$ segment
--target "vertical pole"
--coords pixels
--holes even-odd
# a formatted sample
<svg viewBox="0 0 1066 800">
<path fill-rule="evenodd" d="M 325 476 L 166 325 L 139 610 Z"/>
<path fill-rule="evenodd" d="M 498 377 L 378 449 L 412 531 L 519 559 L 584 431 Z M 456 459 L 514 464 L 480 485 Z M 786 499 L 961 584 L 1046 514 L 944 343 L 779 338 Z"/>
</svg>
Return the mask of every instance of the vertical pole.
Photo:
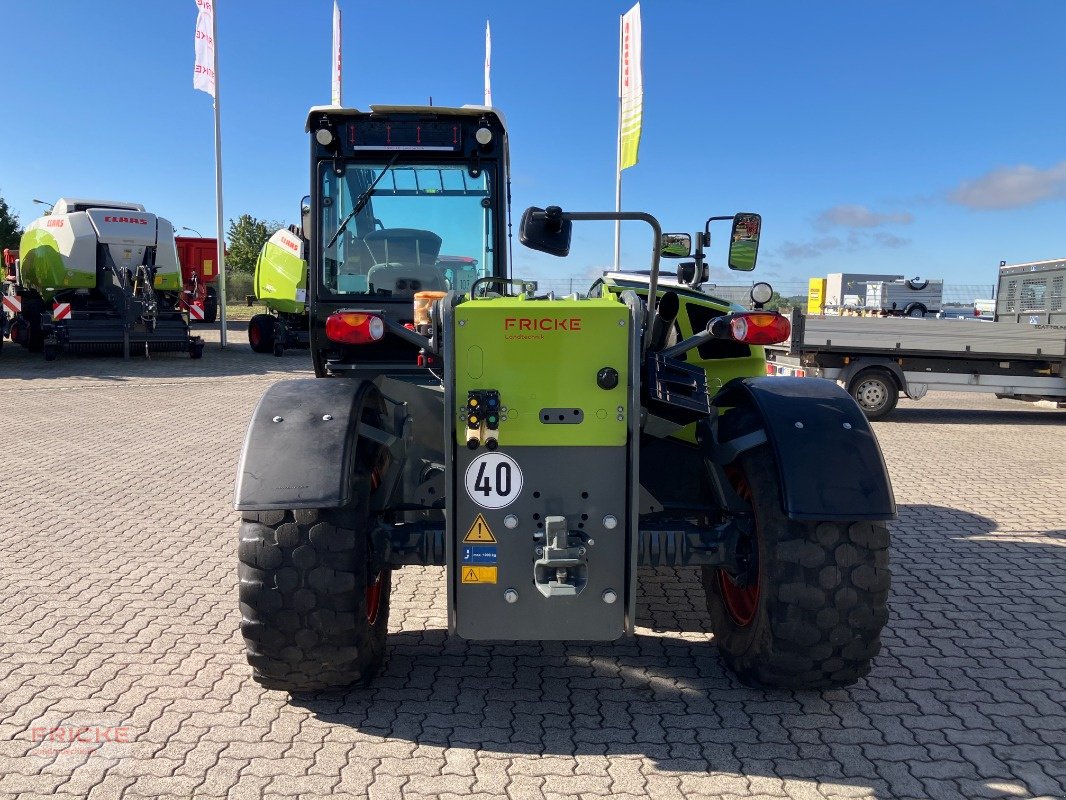
<svg viewBox="0 0 1066 800">
<path fill-rule="evenodd" d="M 218 288 L 220 319 L 220 347 L 225 348 L 227 344 L 226 276 L 225 259 L 225 243 L 223 227 L 222 162 L 221 155 L 220 98 L 220 82 L 217 27 L 217 14 L 218 0 L 215 0 L 212 15 L 212 34 L 214 46 L 214 69 L 215 73 L 214 112 L 215 161 L 216 183 L 216 216 L 217 238 Z"/>
<path fill-rule="evenodd" d="M 621 212 L 621 168 L 622 105 L 623 55 L 622 51 L 623 43 L 623 16 L 619 17 L 619 56 L 618 79 L 618 122 L 616 148 L 616 176 L 615 199 L 615 212 Z M 620 267 L 620 221 L 616 220 L 615 225 L 613 270 L 618 271 Z"/>
</svg>

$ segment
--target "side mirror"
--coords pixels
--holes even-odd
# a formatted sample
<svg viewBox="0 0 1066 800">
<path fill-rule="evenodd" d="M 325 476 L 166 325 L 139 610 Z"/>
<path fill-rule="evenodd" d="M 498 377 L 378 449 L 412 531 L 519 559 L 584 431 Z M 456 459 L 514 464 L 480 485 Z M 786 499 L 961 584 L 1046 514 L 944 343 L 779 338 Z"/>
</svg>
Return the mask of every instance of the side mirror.
<svg viewBox="0 0 1066 800">
<path fill-rule="evenodd" d="M 734 216 L 728 255 L 728 265 L 731 270 L 751 271 L 755 268 L 761 230 L 761 215 L 754 213 L 743 212 Z"/>
<path fill-rule="evenodd" d="M 660 257 L 669 259 L 686 258 L 691 254 L 692 240 L 690 235 L 686 233 L 665 233 L 661 235 L 660 246 Z"/>
<path fill-rule="evenodd" d="M 560 257 L 569 255 L 572 227 L 572 221 L 564 219 L 562 210 L 557 206 L 549 206 L 546 210 L 531 206 L 523 213 L 520 225 L 520 242 L 526 247 Z"/>
<path fill-rule="evenodd" d="M 311 214 L 311 197 L 308 195 L 302 198 L 301 203 L 301 225 L 304 236 L 310 236 Z"/>
</svg>

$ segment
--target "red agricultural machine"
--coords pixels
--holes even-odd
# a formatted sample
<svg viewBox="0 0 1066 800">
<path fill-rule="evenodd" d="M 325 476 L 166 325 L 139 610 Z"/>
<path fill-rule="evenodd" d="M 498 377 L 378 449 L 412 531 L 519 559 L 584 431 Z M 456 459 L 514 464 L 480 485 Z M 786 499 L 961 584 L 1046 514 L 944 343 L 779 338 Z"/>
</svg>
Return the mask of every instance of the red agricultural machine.
<svg viewBox="0 0 1066 800">
<path fill-rule="evenodd" d="M 217 267 L 217 239 L 197 237 L 175 237 L 176 245 L 183 278 L 183 289 L 181 293 L 179 304 L 180 309 L 189 312 L 191 322 L 215 323 L 218 314 Z"/>
</svg>

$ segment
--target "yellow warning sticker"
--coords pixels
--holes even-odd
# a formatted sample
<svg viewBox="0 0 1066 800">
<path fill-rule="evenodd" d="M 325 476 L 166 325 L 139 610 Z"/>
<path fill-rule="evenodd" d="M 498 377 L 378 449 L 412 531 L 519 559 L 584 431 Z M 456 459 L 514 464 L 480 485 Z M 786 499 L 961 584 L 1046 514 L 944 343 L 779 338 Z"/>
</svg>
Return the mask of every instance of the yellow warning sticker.
<svg viewBox="0 0 1066 800">
<path fill-rule="evenodd" d="M 476 583 L 493 584 L 497 583 L 497 566 L 469 566 L 467 565 L 462 567 L 461 583 L 466 584 L 472 584 Z"/>
<path fill-rule="evenodd" d="M 483 515 L 479 513 L 467 533 L 463 540 L 464 543 L 488 543 L 495 544 L 497 541 L 487 523 Z M 494 578 L 492 582 L 496 582 Z"/>
</svg>

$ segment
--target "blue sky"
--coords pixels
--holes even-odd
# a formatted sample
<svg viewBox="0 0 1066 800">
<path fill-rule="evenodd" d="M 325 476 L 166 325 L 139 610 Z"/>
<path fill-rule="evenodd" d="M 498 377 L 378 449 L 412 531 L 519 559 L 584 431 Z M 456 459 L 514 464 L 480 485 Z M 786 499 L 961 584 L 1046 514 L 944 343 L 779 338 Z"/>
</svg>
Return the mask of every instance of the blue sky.
<svg viewBox="0 0 1066 800">
<path fill-rule="evenodd" d="M 1064 257 L 1063 219 L 1066 206 L 1065 2 L 1044 0 L 1008 3 L 973 0 L 831 2 L 644 0 L 643 11 L 645 108 L 640 163 L 624 173 L 624 208 L 658 215 L 665 229 L 695 231 L 709 215 L 754 209 L 765 217 L 758 275 L 786 282 L 835 271 L 895 272 L 945 278 L 949 283 L 992 283 L 999 263 Z M 0 128 L 0 191 L 26 224 L 40 213 L 30 200 L 71 195 L 133 200 L 174 221 L 211 235 L 215 223 L 211 98 L 192 89 L 194 0 L 54 0 L 48 4 L 4 1 L 5 122 Z M 485 18 L 493 29 L 493 97 L 510 124 L 515 220 L 527 205 L 558 204 L 573 210 L 611 210 L 614 202 L 618 16 L 632 4 L 627 0 L 458 3 L 344 0 L 345 104 L 481 102 Z M 226 218 L 244 214 L 292 222 L 309 182 L 304 122 L 308 106 L 329 102 L 331 1 L 218 0 Z M 613 229 L 608 222 L 577 227 L 571 260 L 559 261 L 516 247 L 516 272 L 544 278 L 586 273 L 611 261 Z M 623 264 L 644 268 L 649 248 L 646 231 L 635 223 L 623 232 Z"/>
</svg>

